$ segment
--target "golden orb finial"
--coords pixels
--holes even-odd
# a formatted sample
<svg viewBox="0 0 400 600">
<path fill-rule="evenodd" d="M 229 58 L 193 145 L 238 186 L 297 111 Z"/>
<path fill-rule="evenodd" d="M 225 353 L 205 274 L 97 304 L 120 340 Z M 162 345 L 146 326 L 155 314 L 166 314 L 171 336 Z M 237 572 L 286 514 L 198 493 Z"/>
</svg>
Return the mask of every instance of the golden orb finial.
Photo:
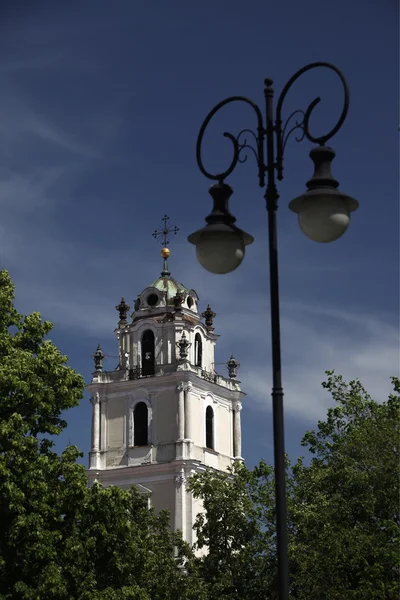
<svg viewBox="0 0 400 600">
<path fill-rule="evenodd" d="M 153 237 L 157 240 L 161 240 L 162 247 L 161 254 L 164 261 L 163 270 L 160 274 L 164 277 L 168 277 L 170 273 L 168 269 L 168 260 L 167 260 L 170 255 L 170 251 L 168 247 L 170 240 L 171 235 L 175 235 L 179 230 L 177 226 L 171 227 L 168 223 L 170 218 L 166 215 L 164 215 L 161 226 L 152 233 Z"/>
</svg>

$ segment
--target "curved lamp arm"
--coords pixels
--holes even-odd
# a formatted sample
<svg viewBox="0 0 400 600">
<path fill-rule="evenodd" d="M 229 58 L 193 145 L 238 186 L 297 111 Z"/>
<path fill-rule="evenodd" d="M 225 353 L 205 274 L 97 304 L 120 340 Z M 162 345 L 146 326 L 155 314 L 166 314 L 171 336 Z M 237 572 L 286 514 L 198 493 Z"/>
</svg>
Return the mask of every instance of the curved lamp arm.
<svg viewBox="0 0 400 600">
<path fill-rule="evenodd" d="M 276 115 L 275 128 L 277 139 L 277 157 L 276 166 L 279 180 L 283 178 L 283 157 L 285 145 L 288 138 L 294 129 L 299 128 L 303 130 L 303 136 L 296 141 L 301 141 L 305 137 L 310 141 L 322 146 L 338 132 L 346 118 L 349 107 L 349 90 L 347 82 L 342 72 L 333 64 L 326 62 L 315 62 L 307 65 L 297 71 L 289 80 L 284 87 L 278 99 L 276 107 Z M 317 137 L 313 136 L 310 132 L 309 127 L 309 121 L 314 108 L 322 101 L 320 97 L 315 98 L 310 104 L 305 112 L 301 111 L 296 111 L 287 119 L 282 131 L 282 119 L 281 117 L 283 104 L 286 97 L 293 84 L 305 73 L 315 68 L 327 68 L 333 70 L 339 77 L 343 86 L 344 94 L 344 102 L 341 114 L 335 126 L 327 134 Z M 285 130 L 288 122 L 296 112 L 303 112 L 303 121 L 291 129 L 285 137 Z"/>
<path fill-rule="evenodd" d="M 211 110 L 204 121 L 200 129 L 197 141 L 196 150 L 197 163 L 201 171 L 207 178 L 215 180 L 221 183 L 235 168 L 239 160 L 240 151 L 247 144 L 241 145 L 239 142 L 239 137 L 227 132 L 223 134 L 226 138 L 230 139 L 233 145 L 233 157 L 230 166 L 224 172 L 213 174 L 207 171 L 204 166 L 201 155 L 201 147 L 205 131 L 210 121 L 217 112 L 226 105 L 235 102 L 242 102 L 246 103 L 252 107 L 256 114 L 257 120 L 257 128 L 258 134 L 256 137 L 257 150 L 255 151 L 259 168 L 259 175 L 261 167 L 264 165 L 264 151 L 263 144 L 265 131 L 264 129 L 262 113 L 258 106 L 254 102 L 247 98 L 242 96 L 232 96 L 222 101 Z M 264 176 L 264 170 L 261 175 Z"/>
</svg>

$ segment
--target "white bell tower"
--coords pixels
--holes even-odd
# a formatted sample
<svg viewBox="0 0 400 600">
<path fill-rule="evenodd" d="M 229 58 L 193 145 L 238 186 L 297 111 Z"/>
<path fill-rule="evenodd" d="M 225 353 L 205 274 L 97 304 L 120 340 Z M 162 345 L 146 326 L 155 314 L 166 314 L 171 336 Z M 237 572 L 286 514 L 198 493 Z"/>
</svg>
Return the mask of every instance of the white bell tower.
<svg viewBox="0 0 400 600">
<path fill-rule="evenodd" d="M 150 504 L 157 510 L 168 508 L 171 514 L 171 528 L 182 531 L 184 539 L 192 545 L 195 541 L 192 526 L 201 507 L 186 489 L 187 478 L 208 466 L 223 471 L 235 460 L 241 460 L 241 435 L 240 412 L 244 395 L 236 378 L 237 363 L 233 357 L 227 362 L 228 378 L 215 372 L 214 350 L 218 337 L 214 332 L 213 321 L 215 315 L 209 305 L 201 315 L 198 311 L 198 297 L 195 291 L 175 281 L 168 270 L 169 249 L 164 247 L 161 254 L 164 259 L 164 268 L 160 276 L 136 298 L 132 318 L 128 321 L 129 307 L 124 300 L 116 307 L 119 312 L 119 324 L 115 331 L 118 342 L 119 362 L 115 371 L 103 371 L 102 364 L 104 356 L 99 346 L 94 356 L 96 368 L 91 382 L 87 387 L 90 392 L 93 409 L 91 451 L 89 455 L 89 482 L 97 480 L 104 485 L 116 485 L 127 488 L 134 484 L 148 496 Z"/>
</svg>

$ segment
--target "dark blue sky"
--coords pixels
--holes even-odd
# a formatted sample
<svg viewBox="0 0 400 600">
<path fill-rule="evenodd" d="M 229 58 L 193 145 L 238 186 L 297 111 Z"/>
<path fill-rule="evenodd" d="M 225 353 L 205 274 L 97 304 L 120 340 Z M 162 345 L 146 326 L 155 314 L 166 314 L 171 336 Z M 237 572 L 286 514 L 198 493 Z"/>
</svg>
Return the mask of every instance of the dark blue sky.
<svg viewBox="0 0 400 600">
<path fill-rule="evenodd" d="M 114 333 L 118 315 L 114 309 L 123 294 L 129 302 L 157 277 L 161 267 L 159 247 L 150 235 L 166 211 L 181 229 L 172 246 L 170 265 L 173 276 L 198 292 L 203 309 L 209 301 L 217 314 L 216 332 L 220 334 L 216 360 L 223 363 L 232 351 L 241 363 L 240 378 L 248 395 L 242 412 L 244 455 L 251 465 L 262 456 L 272 462 L 271 373 L 266 212 L 252 157 L 228 179 L 235 191 L 230 206 L 240 226 L 256 238 L 239 270 L 227 276 L 216 277 L 199 268 L 185 236 L 201 226 L 210 209 L 209 182 L 199 172 L 195 159 L 196 136 L 203 119 L 215 103 L 232 94 L 246 95 L 263 106 L 263 79 L 273 77 L 277 93 L 295 71 L 310 61 L 330 61 L 343 70 L 351 90 L 349 117 L 331 144 L 337 154 L 332 168 L 342 190 L 360 200 L 348 232 L 334 244 L 318 245 L 305 238 L 287 204 L 302 192 L 312 173 L 308 142 L 288 142 L 285 159 L 285 180 L 280 184 L 279 235 L 281 282 L 283 351 L 287 447 L 294 460 L 299 453 L 299 442 L 305 430 L 323 418 L 330 400 L 320 386 L 325 369 L 335 369 L 347 378 L 360 377 L 374 396 L 385 398 L 390 388 L 388 377 L 398 371 L 399 270 L 398 115 L 398 6 L 394 0 L 322 3 L 316 0 L 269 2 L 253 2 L 115 1 L 62 2 L 54 1 L 2 3 L 0 42 L 0 264 L 9 270 L 16 284 L 17 307 L 24 312 L 39 311 L 56 325 L 51 337 L 70 358 L 70 362 L 89 382 L 93 364 L 90 356 L 99 341 L 107 354 L 117 355 Z M 316 95 L 322 98 L 310 126 L 317 135 L 333 126 L 341 111 L 342 91 L 339 80 L 329 71 L 315 70 L 296 83 L 287 99 L 285 115 L 298 108 L 305 109 Z M 235 106 L 219 117 L 205 143 L 205 165 L 219 172 L 228 164 L 230 147 L 220 132 L 255 127 L 253 114 L 246 107 Z M 90 433 L 90 407 L 87 396 L 80 407 L 68 413 L 69 428 L 56 444 L 60 450 L 69 440 L 88 453 Z M 110 357 L 106 365 L 113 370 L 116 361 Z"/>
</svg>

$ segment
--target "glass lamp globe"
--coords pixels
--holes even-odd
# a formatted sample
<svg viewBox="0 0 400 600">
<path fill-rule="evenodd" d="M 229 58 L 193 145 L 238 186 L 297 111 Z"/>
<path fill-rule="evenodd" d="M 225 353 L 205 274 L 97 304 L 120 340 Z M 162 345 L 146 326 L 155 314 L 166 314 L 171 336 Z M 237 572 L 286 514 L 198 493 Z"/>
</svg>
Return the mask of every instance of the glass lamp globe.
<svg viewBox="0 0 400 600">
<path fill-rule="evenodd" d="M 216 274 L 224 274 L 235 270 L 241 263 L 245 254 L 245 249 L 244 244 L 240 236 L 234 232 L 215 233 L 209 232 L 205 232 L 200 238 L 196 246 L 196 255 L 199 262 L 206 270 Z"/>
<path fill-rule="evenodd" d="M 302 196 L 292 201 L 289 206 L 293 211 L 298 213 L 298 222 L 301 229 L 306 236 L 313 241 L 321 243 L 328 243 L 336 240 L 344 234 L 350 223 L 350 213 L 358 207 L 357 201 L 336 190 L 332 190 L 314 189 L 307 192 Z"/>
<path fill-rule="evenodd" d="M 234 271 L 241 263 L 245 254 L 245 246 L 253 242 L 253 237 L 233 225 L 229 225 L 221 223 L 210 224 L 198 231 L 188 237 L 188 241 L 196 245 L 196 255 L 199 262 L 207 271 L 216 274 L 224 274 Z"/>
</svg>

